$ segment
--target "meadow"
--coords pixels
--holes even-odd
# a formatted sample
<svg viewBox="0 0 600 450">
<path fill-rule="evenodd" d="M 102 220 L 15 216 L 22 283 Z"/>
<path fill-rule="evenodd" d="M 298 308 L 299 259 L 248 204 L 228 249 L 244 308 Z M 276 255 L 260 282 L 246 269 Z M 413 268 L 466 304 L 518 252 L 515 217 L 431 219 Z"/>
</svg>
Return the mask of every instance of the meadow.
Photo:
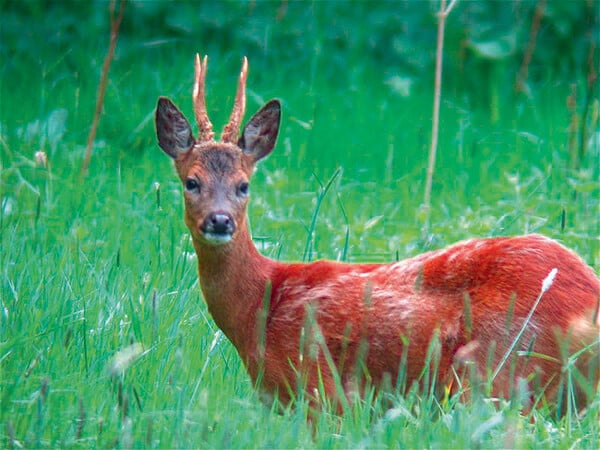
<svg viewBox="0 0 600 450">
<path fill-rule="evenodd" d="M 481 391 L 469 403 L 413 390 L 406 395 L 368 396 L 340 417 L 325 409 L 311 427 L 307 422 L 308 407 L 302 400 L 282 413 L 261 404 L 235 350 L 211 321 L 198 286 L 195 255 L 184 222 L 181 190 L 170 161 L 157 147 L 153 121 L 157 96 L 168 95 L 190 116 L 194 53 L 209 54 L 207 108 L 218 131 L 229 115 L 242 55 L 250 58 L 247 117 L 272 97 L 283 103 L 282 130 L 274 153 L 260 164 L 253 180 L 249 214 L 254 239 L 262 253 L 287 262 L 324 258 L 348 261 L 394 261 L 472 237 L 543 233 L 574 249 L 598 273 L 600 266 L 600 135 L 597 92 L 586 84 L 585 48 L 575 48 L 569 68 L 532 63 L 527 93 L 514 93 L 514 77 L 520 65 L 509 58 L 486 58 L 473 46 L 462 55 L 458 27 L 449 29 L 441 114 L 440 141 L 433 183 L 430 218 L 422 206 L 430 136 L 435 25 L 432 3 L 399 4 L 406 19 L 394 20 L 394 3 L 354 4 L 351 12 L 338 2 L 237 2 L 129 3 L 109 75 L 105 101 L 88 173 L 81 172 L 102 62 L 108 45 L 108 4 L 102 1 L 81 5 L 77 2 L 1 2 L 0 30 L 0 447 L 21 448 L 598 448 L 600 393 L 597 389 L 585 415 L 565 407 L 560 417 L 545 403 L 523 414 L 517 401 L 494 401 Z M 38 150 L 47 154 L 47 165 L 35 159 Z M 455 21 L 465 20 L 458 4 Z"/>
</svg>

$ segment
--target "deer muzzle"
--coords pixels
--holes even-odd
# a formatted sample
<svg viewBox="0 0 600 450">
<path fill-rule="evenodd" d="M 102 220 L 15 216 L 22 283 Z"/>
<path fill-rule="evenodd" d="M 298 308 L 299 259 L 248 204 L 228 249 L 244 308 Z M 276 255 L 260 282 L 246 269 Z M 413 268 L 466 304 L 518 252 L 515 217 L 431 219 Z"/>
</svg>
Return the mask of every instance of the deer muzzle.
<svg viewBox="0 0 600 450">
<path fill-rule="evenodd" d="M 209 214 L 200 226 L 200 230 L 203 236 L 208 242 L 219 245 L 229 242 L 232 238 L 236 228 L 234 219 L 230 214 L 224 211 L 217 211 Z"/>
</svg>

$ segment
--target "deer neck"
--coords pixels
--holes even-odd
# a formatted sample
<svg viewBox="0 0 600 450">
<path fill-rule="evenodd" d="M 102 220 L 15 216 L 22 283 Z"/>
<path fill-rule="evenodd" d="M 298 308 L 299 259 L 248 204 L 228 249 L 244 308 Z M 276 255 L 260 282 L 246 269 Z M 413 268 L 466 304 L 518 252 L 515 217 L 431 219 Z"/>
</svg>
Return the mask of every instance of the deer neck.
<svg viewBox="0 0 600 450">
<path fill-rule="evenodd" d="M 267 284 L 275 262 L 261 255 L 254 245 L 246 225 L 242 225 L 232 241 L 225 245 L 215 246 L 193 239 L 193 243 L 198 257 L 198 269 L 201 288 L 210 313 L 218 326 L 235 346 L 244 360 L 254 352 L 256 342 L 256 321 L 257 313 L 261 306 Z"/>
</svg>

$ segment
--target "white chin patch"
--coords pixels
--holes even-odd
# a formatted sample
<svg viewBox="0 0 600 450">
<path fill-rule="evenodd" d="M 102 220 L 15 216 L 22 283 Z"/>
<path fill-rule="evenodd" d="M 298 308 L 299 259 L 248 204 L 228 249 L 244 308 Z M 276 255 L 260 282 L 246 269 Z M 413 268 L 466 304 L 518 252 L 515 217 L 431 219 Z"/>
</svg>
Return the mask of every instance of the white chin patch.
<svg viewBox="0 0 600 450">
<path fill-rule="evenodd" d="M 232 235 L 230 234 L 221 234 L 205 233 L 203 236 L 205 240 L 209 243 L 216 245 L 222 245 L 227 243 L 231 241 L 232 239 Z"/>
</svg>

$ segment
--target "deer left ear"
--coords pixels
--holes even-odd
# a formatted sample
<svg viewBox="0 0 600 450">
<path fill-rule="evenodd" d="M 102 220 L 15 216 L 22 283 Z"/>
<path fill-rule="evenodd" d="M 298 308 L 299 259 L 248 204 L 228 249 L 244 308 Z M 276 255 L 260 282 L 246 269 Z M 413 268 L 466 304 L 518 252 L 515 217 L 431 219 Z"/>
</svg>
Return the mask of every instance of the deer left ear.
<svg viewBox="0 0 600 450">
<path fill-rule="evenodd" d="M 194 144 L 194 139 L 191 128 L 188 121 L 175 105 L 167 97 L 160 97 L 157 105 L 155 119 L 157 136 L 159 145 L 163 151 L 173 158 L 177 158 L 182 153 L 189 151 Z"/>
<path fill-rule="evenodd" d="M 260 109 L 250 120 L 244 128 L 243 132 L 238 142 L 238 145 L 244 153 L 248 155 L 256 162 L 269 154 L 274 149 L 278 134 L 281 116 L 281 108 L 279 100 L 271 100 Z"/>
</svg>

